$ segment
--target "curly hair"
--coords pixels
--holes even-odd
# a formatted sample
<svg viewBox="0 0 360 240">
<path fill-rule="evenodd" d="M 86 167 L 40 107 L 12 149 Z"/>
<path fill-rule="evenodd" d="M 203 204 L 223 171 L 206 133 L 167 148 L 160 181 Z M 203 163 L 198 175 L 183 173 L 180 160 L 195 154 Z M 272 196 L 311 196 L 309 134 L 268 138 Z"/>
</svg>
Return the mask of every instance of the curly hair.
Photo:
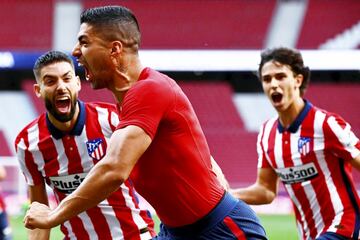
<svg viewBox="0 0 360 240">
<path fill-rule="evenodd" d="M 301 53 L 297 50 L 283 47 L 268 49 L 261 53 L 261 59 L 258 70 L 258 75 L 260 80 L 262 68 L 264 64 L 270 61 L 275 61 L 285 65 L 291 66 L 290 67 L 293 72 L 294 76 L 301 74 L 303 77 L 303 81 L 300 87 L 300 95 L 303 96 L 307 88 L 308 84 L 310 80 L 310 71 L 309 67 L 305 66 Z"/>
</svg>

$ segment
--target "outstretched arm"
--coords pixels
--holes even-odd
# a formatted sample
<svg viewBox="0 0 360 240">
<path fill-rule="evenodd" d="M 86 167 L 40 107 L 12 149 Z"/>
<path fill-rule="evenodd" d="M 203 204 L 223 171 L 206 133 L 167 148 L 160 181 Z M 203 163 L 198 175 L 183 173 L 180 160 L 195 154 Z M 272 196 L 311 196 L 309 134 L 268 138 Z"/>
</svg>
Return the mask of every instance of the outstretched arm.
<svg viewBox="0 0 360 240">
<path fill-rule="evenodd" d="M 259 168 L 256 182 L 252 185 L 248 187 L 244 188 L 240 188 L 231 190 L 233 196 L 249 204 L 257 205 L 260 204 L 267 204 L 272 202 L 276 196 L 278 191 L 278 177 L 275 172 L 272 168 Z"/>
<path fill-rule="evenodd" d="M 45 206 L 35 202 L 31 206 L 24 219 L 25 226 L 30 229 L 37 228 L 51 228 L 62 223 L 67 220 L 96 205 L 108 197 L 112 192 L 116 191 L 123 182 L 129 177 L 130 173 L 137 161 L 151 143 L 151 138 L 140 128 L 136 126 L 128 126 L 114 132 L 109 142 L 106 157 L 94 166 L 80 186 L 71 194 L 62 201 L 57 208 L 52 211 Z"/>
</svg>

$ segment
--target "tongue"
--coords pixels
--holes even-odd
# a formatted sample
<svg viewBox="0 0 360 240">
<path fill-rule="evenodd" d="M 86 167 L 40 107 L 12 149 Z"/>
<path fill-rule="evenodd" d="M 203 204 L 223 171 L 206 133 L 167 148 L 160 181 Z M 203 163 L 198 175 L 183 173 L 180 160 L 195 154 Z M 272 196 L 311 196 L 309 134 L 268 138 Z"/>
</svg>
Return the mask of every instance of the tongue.
<svg viewBox="0 0 360 240">
<path fill-rule="evenodd" d="M 69 112 L 70 109 L 70 105 L 68 100 L 64 101 L 56 101 L 56 106 L 57 110 L 61 113 L 65 113 Z"/>
</svg>

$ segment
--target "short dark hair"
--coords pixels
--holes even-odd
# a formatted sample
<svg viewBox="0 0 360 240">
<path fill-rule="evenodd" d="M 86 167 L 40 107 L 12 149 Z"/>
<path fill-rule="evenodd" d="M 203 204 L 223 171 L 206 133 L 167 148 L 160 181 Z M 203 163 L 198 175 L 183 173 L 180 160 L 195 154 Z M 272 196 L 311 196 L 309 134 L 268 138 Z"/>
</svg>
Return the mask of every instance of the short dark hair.
<svg viewBox="0 0 360 240">
<path fill-rule="evenodd" d="M 283 47 L 275 48 L 265 50 L 261 54 L 261 60 L 259 65 L 258 72 L 259 79 L 261 79 L 261 74 L 262 68 L 264 64 L 270 61 L 275 61 L 280 63 L 286 65 L 290 66 L 295 76 L 299 74 L 303 75 L 303 81 L 300 87 L 300 95 L 303 96 L 310 80 L 310 71 L 309 67 L 305 66 L 301 53 L 297 50 Z"/>
<path fill-rule="evenodd" d="M 110 41 L 119 40 L 127 47 L 131 48 L 136 51 L 138 50 L 140 44 L 141 38 L 140 28 L 137 20 L 135 16 L 130 9 L 122 6 L 102 6 L 88 9 L 83 12 L 80 17 L 80 24 L 86 23 L 91 25 L 102 33 L 106 40 Z"/>
<path fill-rule="evenodd" d="M 60 51 L 49 51 L 38 57 L 34 65 L 33 70 L 35 77 L 37 80 L 39 76 L 40 78 L 40 72 L 42 68 L 51 64 L 61 62 L 68 62 L 74 69 L 74 64 L 72 58 L 68 55 Z"/>
</svg>

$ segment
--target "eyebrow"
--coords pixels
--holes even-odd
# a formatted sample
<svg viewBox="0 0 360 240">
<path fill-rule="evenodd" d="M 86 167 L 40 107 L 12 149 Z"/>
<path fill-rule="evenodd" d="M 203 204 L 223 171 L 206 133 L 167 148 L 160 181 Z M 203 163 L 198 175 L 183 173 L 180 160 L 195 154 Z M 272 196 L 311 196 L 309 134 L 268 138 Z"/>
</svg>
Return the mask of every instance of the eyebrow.
<svg viewBox="0 0 360 240">
<path fill-rule="evenodd" d="M 43 77 L 43 79 L 48 78 L 56 78 L 57 76 L 49 74 L 45 74 Z M 61 77 L 64 77 L 68 75 L 69 74 L 71 74 L 71 70 L 67 71 L 69 72 L 64 73 Z"/>
<path fill-rule="evenodd" d="M 85 35 L 80 35 L 78 38 L 78 40 L 79 42 L 87 39 L 88 37 Z"/>
</svg>

